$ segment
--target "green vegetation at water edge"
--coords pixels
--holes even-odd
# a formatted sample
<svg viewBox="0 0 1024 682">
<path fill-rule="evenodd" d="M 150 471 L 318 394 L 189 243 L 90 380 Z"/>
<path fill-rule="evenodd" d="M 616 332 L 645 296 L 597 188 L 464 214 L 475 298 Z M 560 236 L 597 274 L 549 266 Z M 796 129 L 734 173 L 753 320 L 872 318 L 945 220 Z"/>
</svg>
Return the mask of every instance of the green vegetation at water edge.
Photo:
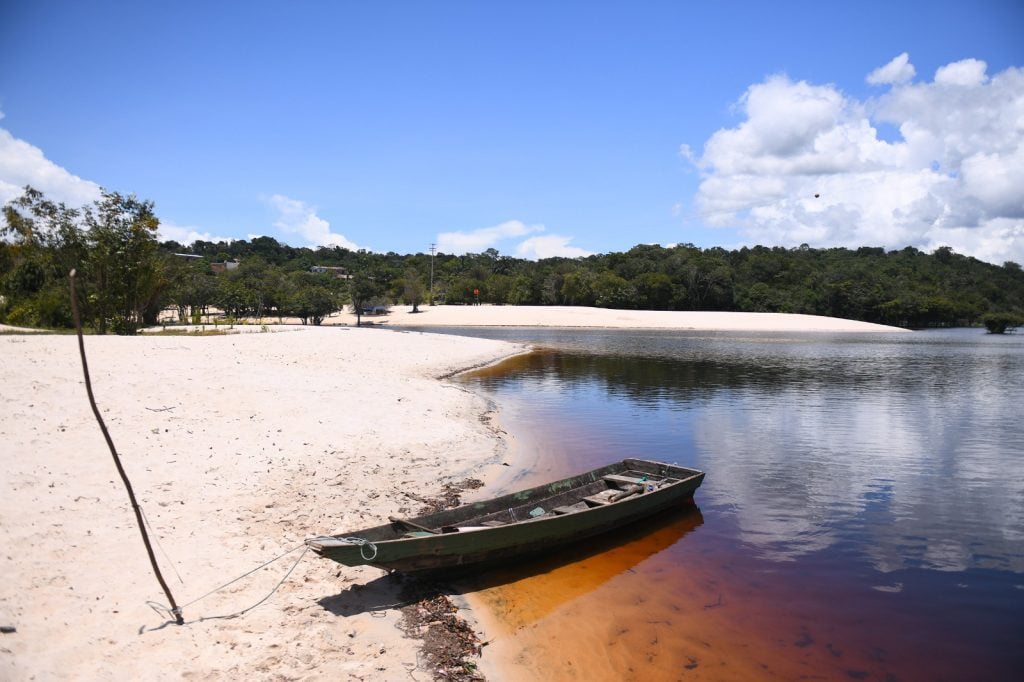
<svg viewBox="0 0 1024 682">
<path fill-rule="evenodd" d="M 993 334 L 1003 334 L 1009 331 L 1014 331 L 1019 327 L 1024 325 L 1024 315 L 1020 315 L 1009 313 L 992 313 L 984 316 L 983 323 L 989 332 Z"/>
</svg>

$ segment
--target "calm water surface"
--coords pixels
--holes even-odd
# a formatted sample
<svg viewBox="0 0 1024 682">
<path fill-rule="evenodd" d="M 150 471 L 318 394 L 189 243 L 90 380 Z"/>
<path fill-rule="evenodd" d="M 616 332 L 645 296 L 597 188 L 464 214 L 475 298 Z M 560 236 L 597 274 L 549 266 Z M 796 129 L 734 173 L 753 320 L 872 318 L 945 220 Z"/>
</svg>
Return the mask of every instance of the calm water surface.
<svg viewBox="0 0 1024 682">
<path fill-rule="evenodd" d="M 493 646 L 528 679 L 744 679 L 1017 680 L 1024 660 L 1024 336 L 992 336 L 976 330 L 857 335 L 508 329 L 458 329 L 454 333 L 535 343 L 544 349 L 465 379 L 498 402 L 502 421 L 534 463 L 518 485 L 575 473 L 630 455 L 678 462 L 708 472 L 693 509 L 681 511 L 597 547 L 579 548 L 508 571 L 479 592 L 500 616 L 509 633 Z"/>
</svg>

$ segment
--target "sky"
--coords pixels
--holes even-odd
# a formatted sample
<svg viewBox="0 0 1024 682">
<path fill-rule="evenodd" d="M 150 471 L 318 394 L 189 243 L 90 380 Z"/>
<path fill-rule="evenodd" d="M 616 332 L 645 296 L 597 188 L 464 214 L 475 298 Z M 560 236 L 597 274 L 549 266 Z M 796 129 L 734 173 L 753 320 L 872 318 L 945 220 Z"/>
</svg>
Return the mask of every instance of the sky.
<svg viewBox="0 0 1024 682">
<path fill-rule="evenodd" d="M 487 249 L 528 259 L 621 251 L 643 242 L 736 248 L 745 245 L 952 248 L 990 262 L 1024 261 L 1024 4 L 1018 0 L 887 2 L 645 2 L 435 1 L 65 2 L 0 0 L 0 203 L 18 196 L 26 183 L 71 206 L 93 201 L 102 187 L 155 201 L 162 237 L 183 242 L 270 236 L 294 246 L 333 245 L 377 251 L 465 253 Z"/>
</svg>

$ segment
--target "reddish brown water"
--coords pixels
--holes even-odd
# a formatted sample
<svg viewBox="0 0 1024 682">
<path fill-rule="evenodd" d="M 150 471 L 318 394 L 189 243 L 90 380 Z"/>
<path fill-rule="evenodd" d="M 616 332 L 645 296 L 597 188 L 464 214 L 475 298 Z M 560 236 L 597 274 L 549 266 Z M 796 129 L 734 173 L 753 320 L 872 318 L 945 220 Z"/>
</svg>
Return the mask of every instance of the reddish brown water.
<svg viewBox="0 0 1024 682">
<path fill-rule="evenodd" d="M 990 358 L 971 349 L 908 369 L 906 359 L 866 376 L 867 368 L 835 358 L 851 350 L 839 344 L 798 348 L 798 357 L 742 343 L 714 363 L 659 357 L 597 356 L 562 350 L 522 357 L 471 379 L 498 399 L 504 424 L 533 464 L 515 487 L 581 471 L 624 456 L 642 454 L 704 469 L 709 477 L 696 496 L 696 505 L 598 541 L 481 578 L 463 587 L 495 614 L 495 640 L 485 649 L 485 664 L 523 680 L 1016 680 L 1024 666 L 1024 576 L 1022 552 L 1020 449 L 1006 452 L 1005 443 L 1021 442 L 1022 423 L 979 376 Z M 1023 345 L 993 358 L 1000 369 L 1024 368 Z M 1005 399 L 1024 396 L 1016 379 Z M 926 347 L 913 349 L 913 361 L 930 356 Z"/>
<path fill-rule="evenodd" d="M 739 680 L 768 679 L 977 680 L 1012 679 L 1004 663 L 976 657 L 979 648 L 1014 645 L 1010 636 L 991 643 L 978 633 L 951 628 L 945 618 L 922 619 L 922 604 L 890 593 L 852 588 L 841 578 L 830 580 L 764 564 L 709 533 L 692 532 L 703 522 L 699 511 L 695 509 L 596 555 L 574 557 L 571 551 L 530 570 L 530 576 L 508 569 L 500 577 L 508 582 L 479 590 L 476 596 L 498 617 L 497 637 L 486 654 L 513 671 L 513 679 L 574 680 Z"/>
</svg>

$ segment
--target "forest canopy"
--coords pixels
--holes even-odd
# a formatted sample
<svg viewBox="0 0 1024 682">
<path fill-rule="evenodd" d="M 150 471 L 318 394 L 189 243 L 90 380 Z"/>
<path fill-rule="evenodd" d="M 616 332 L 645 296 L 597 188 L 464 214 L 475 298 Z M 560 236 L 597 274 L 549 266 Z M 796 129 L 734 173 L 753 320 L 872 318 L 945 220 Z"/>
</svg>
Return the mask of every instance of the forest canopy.
<svg viewBox="0 0 1024 682">
<path fill-rule="evenodd" d="M 0 323 L 57 328 L 71 326 L 66 275 L 74 267 L 80 272 L 80 303 L 89 326 L 96 331 L 131 334 L 144 325 L 155 323 L 160 310 L 175 307 L 182 322 L 213 307 L 233 316 L 290 316 L 316 324 L 355 298 L 359 304 L 403 303 L 569 305 L 628 309 L 774 312 L 822 315 L 908 327 L 979 325 L 986 316 L 1002 314 L 1014 319 L 1024 316 L 1024 272 L 1018 263 L 989 264 L 942 247 L 929 254 L 912 247 L 892 251 L 866 246 L 857 249 L 759 246 L 730 250 L 717 247 L 638 245 L 629 250 L 576 258 L 518 259 L 491 249 L 474 255 L 377 253 L 334 247 L 291 247 L 267 236 L 229 242 L 159 243 L 153 203 L 109 191 L 81 211 L 51 201 L 29 187 L 22 196 L 3 207 L 4 223 L 0 228 Z"/>
</svg>

